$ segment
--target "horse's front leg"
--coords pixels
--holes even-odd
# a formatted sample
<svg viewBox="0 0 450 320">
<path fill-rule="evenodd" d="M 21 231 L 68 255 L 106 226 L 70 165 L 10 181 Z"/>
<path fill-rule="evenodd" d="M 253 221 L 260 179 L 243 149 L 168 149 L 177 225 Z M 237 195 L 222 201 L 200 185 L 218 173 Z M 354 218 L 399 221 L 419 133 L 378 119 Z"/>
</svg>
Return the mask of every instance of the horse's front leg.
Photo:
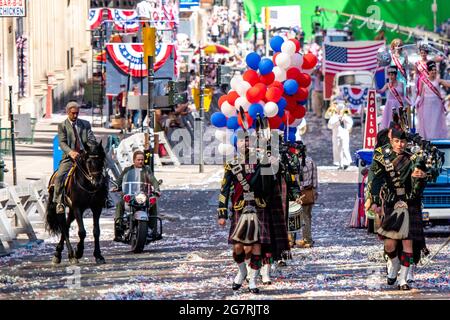
<svg viewBox="0 0 450 320">
<path fill-rule="evenodd" d="M 73 213 L 78 225 L 78 230 L 79 239 L 80 239 L 77 245 L 77 250 L 76 248 L 75 256 L 77 259 L 81 259 L 84 253 L 84 241 L 86 237 L 86 231 L 84 226 L 83 217 L 83 211 L 85 210 L 75 209 Z"/>
<path fill-rule="evenodd" d="M 102 207 L 98 207 L 94 208 L 91 208 L 91 209 L 93 213 L 93 224 L 94 244 L 95 244 L 94 255 L 97 264 L 103 264 L 106 262 L 103 256 L 101 255 L 100 244 L 99 237 L 100 239 L 100 230 L 99 219 L 102 211 Z"/>
<path fill-rule="evenodd" d="M 69 215 L 68 220 L 63 229 L 64 231 L 64 236 L 68 250 L 68 254 L 69 262 L 72 264 L 76 264 L 78 263 L 78 259 L 76 257 L 75 251 L 72 246 L 69 239 L 69 233 L 71 223 L 73 222 L 75 218 L 72 209 L 71 209 L 69 213 Z"/>
</svg>

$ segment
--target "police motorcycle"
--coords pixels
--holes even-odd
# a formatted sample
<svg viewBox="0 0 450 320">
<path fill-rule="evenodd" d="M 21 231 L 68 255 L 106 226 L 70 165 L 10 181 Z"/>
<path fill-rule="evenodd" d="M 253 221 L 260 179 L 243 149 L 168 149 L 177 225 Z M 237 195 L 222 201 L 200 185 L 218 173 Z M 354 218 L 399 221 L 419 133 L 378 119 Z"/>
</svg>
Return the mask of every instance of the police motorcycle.
<svg viewBox="0 0 450 320">
<path fill-rule="evenodd" d="M 146 245 L 152 242 L 162 239 L 162 220 L 157 215 L 157 199 L 159 195 L 153 191 L 153 187 L 150 182 L 150 175 L 145 171 L 138 168 L 133 168 L 125 174 L 122 184 L 122 189 L 124 204 L 124 211 L 122 219 L 122 227 L 124 231 L 124 243 L 131 245 L 131 250 L 135 253 L 141 253 Z M 162 185 L 162 179 L 157 182 Z"/>
</svg>

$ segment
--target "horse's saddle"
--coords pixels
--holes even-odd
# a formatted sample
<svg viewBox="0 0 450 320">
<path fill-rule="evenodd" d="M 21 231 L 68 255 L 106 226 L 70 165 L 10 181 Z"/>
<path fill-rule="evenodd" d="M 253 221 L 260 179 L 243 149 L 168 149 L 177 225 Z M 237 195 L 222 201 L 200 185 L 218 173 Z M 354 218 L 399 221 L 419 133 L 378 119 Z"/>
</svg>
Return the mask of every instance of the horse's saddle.
<svg viewBox="0 0 450 320">
<path fill-rule="evenodd" d="M 64 180 L 64 189 L 67 189 L 68 186 L 71 185 L 76 167 L 76 165 L 75 163 L 67 174 Z M 49 181 L 48 189 L 49 189 L 55 185 L 55 180 L 58 174 L 58 170 L 56 170 L 52 175 Z"/>
</svg>

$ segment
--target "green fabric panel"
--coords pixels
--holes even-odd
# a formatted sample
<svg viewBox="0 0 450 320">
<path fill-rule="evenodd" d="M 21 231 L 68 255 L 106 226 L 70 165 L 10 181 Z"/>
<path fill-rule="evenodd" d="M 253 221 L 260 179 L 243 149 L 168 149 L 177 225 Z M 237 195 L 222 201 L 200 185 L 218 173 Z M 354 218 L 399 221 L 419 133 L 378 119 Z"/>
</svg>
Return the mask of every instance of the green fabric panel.
<svg viewBox="0 0 450 320">
<path fill-rule="evenodd" d="M 312 31 L 311 24 L 311 18 L 314 14 L 314 10 L 317 5 L 342 12 L 364 16 L 371 16 L 372 13 L 367 11 L 369 6 L 375 6 L 380 8 L 380 19 L 386 22 L 393 23 L 408 27 L 415 27 L 418 25 L 424 25 L 428 31 L 433 29 L 433 14 L 430 7 L 434 0 L 393 0 L 389 2 L 383 1 L 375 2 L 372 0 L 272 0 L 244 0 L 244 8 L 248 19 L 250 23 L 259 22 L 262 8 L 268 6 L 297 5 L 301 5 L 301 12 L 302 28 L 306 34 L 306 38 L 310 40 Z M 368 29 L 366 26 L 360 29 L 356 28 L 363 22 L 353 20 L 353 33 L 356 40 L 373 40 L 376 35 L 373 29 Z M 325 28 L 342 28 L 342 24 L 346 22 L 349 18 L 330 13 L 322 13 Z M 437 0 L 438 11 L 437 14 L 437 22 L 438 26 L 450 17 L 450 1 L 446 0 Z M 389 29 L 385 29 L 385 35 L 389 41 L 398 37 L 405 39 L 408 36 L 401 36 L 396 33 L 392 33 Z"/>
</svg>

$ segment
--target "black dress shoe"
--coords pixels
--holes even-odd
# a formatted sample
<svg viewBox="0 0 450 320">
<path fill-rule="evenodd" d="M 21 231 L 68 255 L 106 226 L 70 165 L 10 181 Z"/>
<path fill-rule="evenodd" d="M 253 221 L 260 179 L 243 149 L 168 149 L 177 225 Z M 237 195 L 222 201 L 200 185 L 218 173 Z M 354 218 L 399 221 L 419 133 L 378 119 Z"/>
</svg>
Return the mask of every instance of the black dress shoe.
<svg viewBox="0 0 450 320">
<path fill-rule="evenodd" d="M 411 279 L 407 280 L 407 283 L 410 285 L 416 282 L 414 281 L 416 280 L 412 280 Z"/>
<path fill-rule="evenodd" d="M 394 285 L 397 279 L 398 278 L 392 278 L 394 279 L 390 278 L 387 278 L 387 284 L 390 285 Z"/>
<path fill-rule="evenodd" d="M 232 287 L 233 290 L 235 291 L 241 288 L 242 285 L 241 284 L 237 284 L 233 282 Z"/>
<path fill-rule="evenodd" d="M 264 286 L 265 285 L 271 285 L 271 281 L 266 281 L 268 282 L 262 282 Z"/>
<path fill-rule="evenodd" d="M 404 285 L 399 286 L 399 290 L 406 291 L 410 290 L 411 289 L 409 285 L 408 284 L 404 284 Z"/>
<path fill-rule="evenodd" d="M 249 292 L 256 294 L 257 294 L 261 291 L 257 288 L 252 288 L 254 289 L 249 288 L 249 290 L 248 288 Z"/>
</svg>

